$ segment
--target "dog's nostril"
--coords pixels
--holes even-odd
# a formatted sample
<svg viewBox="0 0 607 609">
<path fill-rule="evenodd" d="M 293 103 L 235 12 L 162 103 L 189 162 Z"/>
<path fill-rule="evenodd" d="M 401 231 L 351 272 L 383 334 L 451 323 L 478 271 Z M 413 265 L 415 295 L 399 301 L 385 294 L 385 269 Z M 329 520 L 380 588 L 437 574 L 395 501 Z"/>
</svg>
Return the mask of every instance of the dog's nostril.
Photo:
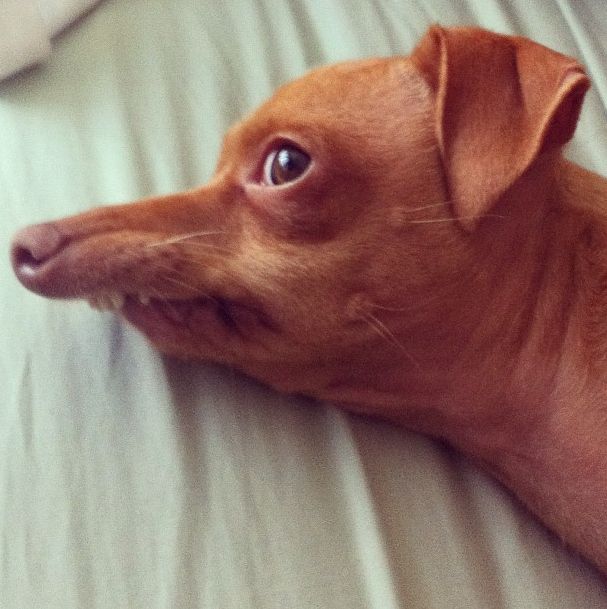
<svg viewBox="0 0 607 609">
<path fill-rule="evenodd" d="M 35 268 L 40 265 L 42 261 L 38 260 L 28 248 L 17 245 L 13 247 L 12 255 L 13 263 L 13 267 L 20 272 L 30 273 L 35 271 Z"/>
<path fill-rule="evenodd" d="M 14 238 L 11 250 L 11 258 L 14 271 L 20 279 L 33 278 L 40 267 L 60 250 L 64 243 L 64 238 L 52 224 L 48 223 L 28 227 L 19 232 Z"/>
</svg>

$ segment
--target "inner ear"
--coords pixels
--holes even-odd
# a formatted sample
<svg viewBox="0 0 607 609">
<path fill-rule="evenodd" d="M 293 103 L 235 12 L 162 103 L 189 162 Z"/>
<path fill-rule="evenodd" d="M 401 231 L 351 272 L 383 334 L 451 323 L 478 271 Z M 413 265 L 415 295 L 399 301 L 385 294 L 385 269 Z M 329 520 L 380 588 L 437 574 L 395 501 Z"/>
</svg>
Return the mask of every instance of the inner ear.
<svg viewBox="0 0 607 609">
<path fill-rule="evenodd" d="M 573 137 L 585 95 L 590 87 L 590 81 L 582 70 L 576 66 L 572 66 L 565 75 L 561 87 L 561 95 L 556 97 L 553 111 L 547 113 L 544 128 L 540 138 L 539 147 L 542 152 L 563 146 Z"/>
</svg>

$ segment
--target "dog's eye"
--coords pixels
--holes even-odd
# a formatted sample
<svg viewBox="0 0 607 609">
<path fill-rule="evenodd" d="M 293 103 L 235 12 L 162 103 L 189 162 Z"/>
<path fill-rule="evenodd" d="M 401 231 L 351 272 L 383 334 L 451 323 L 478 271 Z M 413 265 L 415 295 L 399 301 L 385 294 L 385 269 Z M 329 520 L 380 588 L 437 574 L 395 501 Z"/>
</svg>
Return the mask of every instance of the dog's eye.
<svg viewBox="0 0 607 609">
<path fill-rule="evenodd" d="M 263 177 L 264 181 L 267 185 L 278 186 L 294 181 L 303 175 L 309 167 L 311 160 L 308 154 L 296 147 L 291 145 L 284 145 L 284 146 L 270 153 L 266 159 L 264 164 Z"/>
</svg>

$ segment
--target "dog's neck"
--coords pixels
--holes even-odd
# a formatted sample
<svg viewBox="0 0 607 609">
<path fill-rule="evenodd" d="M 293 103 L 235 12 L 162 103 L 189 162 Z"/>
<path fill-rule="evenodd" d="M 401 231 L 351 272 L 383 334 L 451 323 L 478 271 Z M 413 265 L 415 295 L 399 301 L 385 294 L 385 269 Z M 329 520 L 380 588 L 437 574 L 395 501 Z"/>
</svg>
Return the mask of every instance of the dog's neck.
<svg viewBox="0 0 607 609">
<path fill-rule="evenodd" d="M 600 298 L 601 280 L 600 265 L 607 274 L 607 255 L 600 264 L 597 253 L 607 242 L 607 219 L 593 211 L 591 201 L 582 207 L 577 200 L 580 187 L 588 188 L 582 169 L 566 161 L 550 162 L 532 168 L 498 203 L 491 218 L 471 236 L 467 261 L 452 273 L 435 302 L 421 302 L 417 319 L 397 309 L 384 311 L 381 321 L 403 348 L 388 349 L 385 345 L 361 353 L 361 367 L 352 364 L 357 358 L 348 358 L 351 374 L 332 386 L 332 399 L 359 405 L 368 412 L 375 404 L 384 415 L 392 404 L 395 418 L 411 415 L 412 420 L 400 421 L 435 435 L 447 428 L 453 432 L 456 421 L 442 418 L 459 409 L 478 421 L 475 402 L 480 401 L 478 411 L 486 410 L 486 402 L 499 403 L 545 401 L 546 395 L 554 395 L 555 384 L 563 370 L 585 371 L 597 359 L 591 349 L 600 348 L 594 330 L 578 326 L 578 319 L 598 319 L 590 310 L 606 309 L 607 292 Z M 607 198 L 607 181 L 596 176 L 594 189 L 580 196 Z M 428 405 L 436 405 L 437 421 L 430 421 L 427 415 Z M 454 405 L 445 414 L 445 400 Z"/>
<path fill-rule="evenodd" d="M 502 234 L 498 230 L 488 231 L 484 261 L 499 279 L 500 287 L 491 303 L 486 303 L 488 314 L 479 324 L 480 335 L 493 339 L 492 350 L 471 340 L 471 348 L 480 355 L 478 363 L 483 370 L 481 358 L 495 357 L 495 362 L 512 362 L 496 372 L 504 379 L 502 396 L 496 396 L 500 402 L 511 404 L 520 419 L 531 430 L 542 424 L 549 412 L 555 421 L 570 409 L 589 408 L 589 418 L 596 414 L 596 431 L 607 440 L 607 425 L 603 425 L 602 409 L 594 408 L 607 399 L 607 352 L 604 339 L 607 331 L 607 180 L 562 159 L 556 166 L 548 166 L 542 180 L 532 174 L 520 181 L 500 204 L 504 209 L 516 207 L 515 214 L 529 224 L 521 230 L 522 222 L 503 223 Z M 501 333 L 490 334 L 491 318 L 496 319 Z M 511 334 L 504 332 L 500 318 L 511 324 Z M 528 417 L 520 416 L 522 410 L 530 411 Z M 486 390 L 479 393 L 486 400 Z"/>
<path fill-rule="evenodd" d="M 607 353 L 605 340 L 607 330 L 607 180 L 564 160 L 558 165 L 552 187 L 545 191 L 550 208 L 543 236 L 545 257 L 538 259 L 546 279 L 539 288 L 525 347 L 521 352 L 511 387 L 515 417 L 521 417 L 518 425 L 504 425 L 502 434 L 483 436 L 482 426 L 471 443 L 473 455 L 480 457 L 489 468 L 550 526 L 577 547 L 593 550 L 592 554 L 603 571 L 607 566 L 607 540 L 596 534 L 604 525 L 604 516 L 607 511 Z M 496 438 L 503 440 L 501 448 Z"/>
<path fill-rule="evenodd" d="M 535 168 L 506 194 L 495 211 L 506 218 L 478 230 L 474 265 L 468 277 L 456 279 L 466 288 L 454 289 L 452 305 L 430 319 L 416 342 L 405 322 L 402 335 L 396 323 L 389 328 L 408 350 L 392 360 L 354 367 L 346 382 L 337 385 L 325 396 L 366 413 L 388 416 L 412 429 L 443 438 L 487 467 L 557 531 L 566 532 L 573 544 L 588 548 L 594 545 L 602 567 L 607 569 L 607 541 L 591 539 L 607 509 L 607 353 L 604 346 L 607 328 L 607 211 L 607 181 L 564 160 Z M 580 514 L 570 514 L 570 505 L 578 505 Z M 444 328 L 458 328 L 455 335 Z"/>
</svg>

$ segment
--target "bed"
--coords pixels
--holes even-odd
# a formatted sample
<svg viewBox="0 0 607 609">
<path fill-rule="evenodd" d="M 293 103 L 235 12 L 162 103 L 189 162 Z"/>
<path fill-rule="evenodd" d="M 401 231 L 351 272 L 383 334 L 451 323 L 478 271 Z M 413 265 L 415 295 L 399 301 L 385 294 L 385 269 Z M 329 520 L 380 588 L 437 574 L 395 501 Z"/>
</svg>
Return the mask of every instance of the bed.
<svg viewBox="0 0 607 609">
<path fill-rule="evenodd" d="M 54 40 L 48 61 L 0 82 L 0 289 L 0 606 L 4 609 L 312 609 L 490 609 L 536 609 L 607 608 L 606 580 L 533 519 L 503 488 L 447 447 L 387 424 L 345 414 L 328 404 L 279 395 L 228 369 L 174 361 L 157 355 L 142 336 L 110 314 L 93 311 L 84 303 L 45 300 L 25 291 L 12 276 L 7 254 L 11 234 L 23 225 L 84 210 L 96 204 L 118 202 L 187 188 L 206 181 L 212 173 L 224 130 L 269 95 L 275 87 L 318 64 L 365 56 L 408 53 L 430 24 L 477 24 L 497 31 L 521 34 L 581 59 L 594 79 L 569 157 L 607 176 L 607 5 L 595 1 L 461 0 L 332 0 L 325 2 L 261 0 L 105 0 Z"/>
</svg>

